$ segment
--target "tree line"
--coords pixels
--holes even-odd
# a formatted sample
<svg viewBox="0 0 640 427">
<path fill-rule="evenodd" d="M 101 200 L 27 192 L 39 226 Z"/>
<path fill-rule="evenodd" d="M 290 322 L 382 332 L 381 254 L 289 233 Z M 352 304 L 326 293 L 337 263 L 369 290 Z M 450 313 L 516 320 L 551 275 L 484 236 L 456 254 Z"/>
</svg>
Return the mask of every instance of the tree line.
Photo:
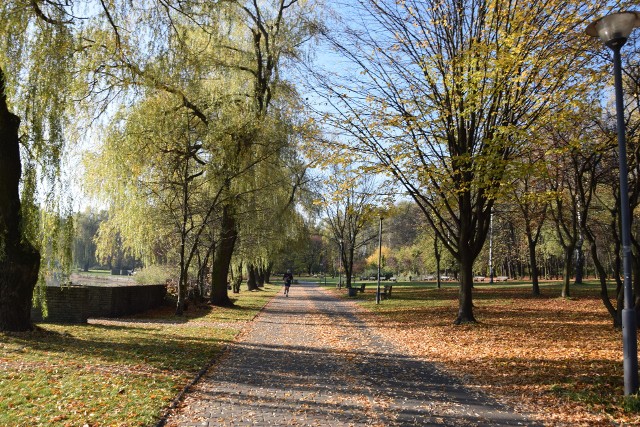
<svg viewBox="0 0 640 427">
<path fill-rule="evenodd" d="M 626 2 L 584 4 L 576 1 L 512 2 L 477 0 L 357 0 L 328 13 L 328 5 L 304 0 L 241 1 L 102 0 L 42 1 L 11 0 L 0 5 L 0 202 L 0 330 L 31 329 L 30 310 L 37 281 L 43 284 L 52 270 L 69 267 L 74 215 L 63 195 L 64 177 L 84 168 L 88 195 L 107 208 L 95 238 L 96 253 L 109 254 L 115 247 L 146 265 L 172 264 L 178 272 L 176 314 L 183 314 L 191 282 L 212 304 L 229 305 L 228 283 L 246 274 L 250 289 L 259 286 L 275 269 L 295 264 L 326 271 L 336 258 L 349 286 L 359 263 L 372 253 L 378 218 L 411 223 L 416 230 L 386 256 L 419 275 L 421 263 L 455 271 L 460 283 L 458 323 L 473 322 L 473 276 L 481 273 L 489 236 L 495 237 L 496 267 L 521 269 L 526 257 L 534 294 L 539 292 L 540 269 L 563 268 L 563 295 L 569 296 L 574 262 L 581 272 L 586 252 L 601 282 L 603 302 L 617 323 L 620 317 L 619 194 L 616 178 L 615 128 L 605 96 L 610 74 L 607 53 L 583 35 L 586 23 Z M 628 55 L 626 82 L 629 166 L 633 178 L 638 176 L 638 67 L 633 55 Z M 95 141 L 82 164 L 69 164 L 68 147 L 89 138 Z M 313 50 L 330 49 L 335 60 L 330 68 L 313 60 Z M 632 210 L 638 206 L 637 179 L 631 179 Z M 610 297 L 605 283 L 608 276 L 618 282 L 618 291 Z M 639 244 L 634 240 L 634 273 L 640 273 Z M 399 193 L 413 202 L 412 209 L 393 202 Z M 634 274 L 636 301 L 640 305 L 640 274 Z M 296 247 L 306 256 L 295 260 Z"/>
<path fill-rule="evenodd" d="M 618 226 L 619 190 L 615 180 L 615 133 L 605 94 L 611 77 L 609 53 L 583 33 L 586 25 L 612 8 L 625 8 L 625 2 L 589 4 L 562 1 L 532 2 L 410 0 L 406 1 L 364 0 L 353 2 L 344 16 L 360 18 L 336 19 L 331 28 L 341 28 L 340 32 L 323 31 L 327 43 L 344 61 L 349 73 L 333 70 L 309 70 L 315 77 L 312 86 L 322 103 L 315 111 L 332 131 L 319 148 L 327 168 L 348 156 L 363 174 L 377 173 L 393 180 L 401 192 L 413 200 L 434 237 L 434 252 L 438 252 L 438 245 L 456 261 L 460 286 L 457 323 L 475 322 L 473 311 L 473 269 L 487 242 L 494 212 L 507 211 L 522 218 L 517 230 L 525 232 L 535 294 L 539 292 L 537 246 L 542 242 L 545 220 L 551 220 L 563 257 L 564 297 L 570 294 L 569 282 L 575 253 L 587 245 L 601 281 L 603 301 L 617 325 L 621 306 Z M 637 63 L 632 53 L 625 67 L 629 142 L 629 171 L 636 178 L 638 163 L 634 154 L 637 137 Z M 612 302 L 607 294 L 605 257 L 610 255 L 618 288 Z M 631 189 L 632 211 L 637 205 L 636 188 Z M 635 274 L 636 295 L 640 295 L 640 281 Z"/>
<path fill-rule="evenodd" d="M 210 303 L 229 306 L 227 283 L 234 254 L 240 254 L 251 277 L 269 272 L 271 255 L 280 252 L 295 233 L 297 192 L 306 179 L 306 166 L 296 147 L 310 128 L 301 112 L 304 107 L 295 88 L 284 76 L 283 66 L 302 58 L 306 41 L 314 36 L 314 5 L 304 1 L 224 1 L 220 2 L 145 0 L 139 2 L 119 1 L 12 1 L 0 5 L 2 44 L 0 63 L 2 166 L 1 203 L 0 330 L 30 330 L 30 311 L 36 282 L 45 283 L 47 270 L 40 260 L 48 250 L 59 255 L 70 250 L 70 239 L 62 239 L 73 223 L 63 191 L 67 145 L 90 137 L 102 143 L 92 146 L 82 165 L 73 165 L 76 170 L 85 169 L 88 194 L 107 207 L 108 214 L 97 231 L 98 250 L 118 244 L 125 254 L 152 264 L 175 259 L 179 270 L 176 315 L 184 311 L 190 272 L 211 277 Z M 41 219 L 45 212 L 58 221 L 56 227 L 44 227 Z M 44 230 L 63 230 L 45 239 L 40 234 Z"/>
</svg>

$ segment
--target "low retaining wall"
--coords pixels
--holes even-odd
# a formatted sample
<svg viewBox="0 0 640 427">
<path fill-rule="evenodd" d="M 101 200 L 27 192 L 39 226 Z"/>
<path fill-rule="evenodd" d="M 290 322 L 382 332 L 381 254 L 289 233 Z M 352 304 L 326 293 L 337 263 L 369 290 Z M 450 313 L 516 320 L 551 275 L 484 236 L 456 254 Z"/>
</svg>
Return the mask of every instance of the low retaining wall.
<svg viewBox="0 0 640 427">
<path fill-rule="evenodd" d="M 48 316 L 44 320 L 39 309 L 32 309 L 32 321 L 37 322 L 66 323 L 86 323 L 88 318 L 97 317 L 116 317 L 138 313 L 161 305 L 166 294 L 166 285 L 101 286 L 46 286 L 46 296 L 48 311 Z"/>
</svg>

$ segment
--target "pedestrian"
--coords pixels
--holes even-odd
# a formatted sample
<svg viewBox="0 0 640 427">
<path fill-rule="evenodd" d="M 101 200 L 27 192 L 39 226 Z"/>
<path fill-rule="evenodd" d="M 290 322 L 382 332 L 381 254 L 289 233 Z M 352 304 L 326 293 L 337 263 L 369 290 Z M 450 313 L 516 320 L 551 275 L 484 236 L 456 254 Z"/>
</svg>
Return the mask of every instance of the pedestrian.
<svg viewBox="0 0 640 427">
<path fill-rule="evenodd" d="M 285 297 L 288 297 L 289 291 L 290 286 L 293 280 L 293 276 L 291 272 L 291 270 L 287 270 L 283 277 L 284 283 L 284 293 Z"/>
</svg>

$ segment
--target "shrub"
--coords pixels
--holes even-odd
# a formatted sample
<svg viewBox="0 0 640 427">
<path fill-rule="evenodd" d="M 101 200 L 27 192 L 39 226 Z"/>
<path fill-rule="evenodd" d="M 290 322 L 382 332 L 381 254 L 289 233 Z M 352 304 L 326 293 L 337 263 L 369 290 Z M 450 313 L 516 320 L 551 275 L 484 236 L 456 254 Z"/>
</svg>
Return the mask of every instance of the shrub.
<svg viewBox="0 0 640 427">
<path fill-rule="evenodd" d="M 164 284 L 173 277 L 173 270 L 167 266 L 157 265 L 152 265 L 140 270 L 137 270 L 134 276 L 136 282 L 140 284 Z"/>
</svg>

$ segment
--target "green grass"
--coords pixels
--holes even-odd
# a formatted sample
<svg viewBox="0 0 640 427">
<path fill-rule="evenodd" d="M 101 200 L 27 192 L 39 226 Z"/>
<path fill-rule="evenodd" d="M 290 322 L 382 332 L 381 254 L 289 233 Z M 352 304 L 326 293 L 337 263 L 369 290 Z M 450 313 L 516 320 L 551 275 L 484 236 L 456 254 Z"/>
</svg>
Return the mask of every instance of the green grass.
<svg viewBox="0 0 640 427">
<path fill-rule="evenodd" d="M 112 271 L 108 270 L 90 270 L 86 272 L 81 270 L 77 270 L 73 272 L 82 275 L 87 275 L 103 277 L 104 276 L 110 276 Z"/>
<path fill-rule="evenodd" d="M 357 297 L 349 297 L 344 288 L 339 295 L 343 298 L 357 300 L 361 305 L 375 312 L 385 314 L 392 318 L 397 315 L 402 316 L 406 313 L 417 309 L 442 308 L 449 307 L 453 319 L 458 306 L 458 295 L 457 290 L 460 285 L 456 282 L 442 282 L 439 290 L 435 282 L 381 282 L 381 291 L 385 284 L 393 286 L 392 297 L 376 305 L 376 296 L 377 282 L 366 282 L 365 293 L 358 292 Z M 537 298 L 531 295 L 531 282 L 511 281 L 497 284 L 479 283 L 474 284 L 474 306 L 479 309 L 486 307 L 510 307 L 518 302 L 509 296 L 515 291 L 520 296 L 527 298 Z M 571 284 L 571 298 L 592 297 L 598 294 L 601 288 L 598 281 L 586 281 L 580 285 Z M 541 293 L 545 298 L 550 296 L 560 298 L 561 290 L 561 282 L 540 282 Z M 610 296 L 615 293 L 615 282 L 609 283 Z M 326 288 L 335 289 L 335 284 L 327 283 Z"/>
<path fill-rule="evenodd" d="M 225 344 L 233 340 L 247 321 L 251 320 L 280 288 L 274 285 L 266 285 L 263 291 L 239 293 L 235 308 L 208 307 L 190 308 L 185 317 L 175 317 L 170 306 L 117 322 L 83 325 L 65 325 L 43 324 L 34 332 L 0 334 L 0 425 L 15 426 L 147 426 L 156 422 L 166 406 L 203 366 L 220 354 Z"/>
</svg>

